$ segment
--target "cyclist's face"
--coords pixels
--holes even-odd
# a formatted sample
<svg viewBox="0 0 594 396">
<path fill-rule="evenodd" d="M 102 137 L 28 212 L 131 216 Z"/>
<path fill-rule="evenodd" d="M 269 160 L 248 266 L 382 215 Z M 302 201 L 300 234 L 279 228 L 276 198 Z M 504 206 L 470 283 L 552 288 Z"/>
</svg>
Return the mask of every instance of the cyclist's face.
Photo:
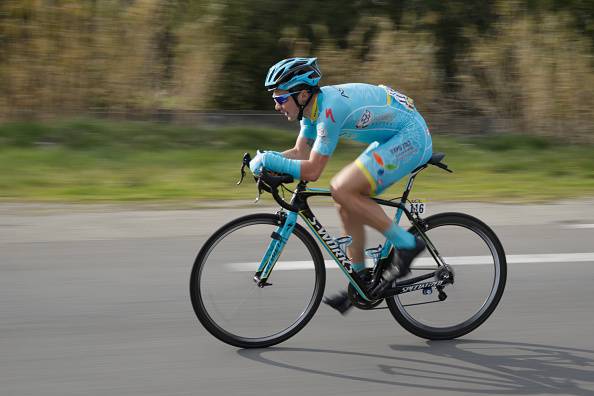
<svg viewBox="0 0 594 396">
<path fill-rule="evenodd" d="M 286 116 L 289 121 L 293 121 L 296 120 L 299 112 L 299 110 L 294 100 L 289 95 L 284 103 L 280 104 L 275 100 L 275 110 L 281 113 Z M 273 95 L 276 96 L 283 95 L 288 93 L 288 91 L 282 90 L 274 90 Z M 296 94 L 297 95 L 294 96 L 296 100 L 300 94 Z"/>
</svg>

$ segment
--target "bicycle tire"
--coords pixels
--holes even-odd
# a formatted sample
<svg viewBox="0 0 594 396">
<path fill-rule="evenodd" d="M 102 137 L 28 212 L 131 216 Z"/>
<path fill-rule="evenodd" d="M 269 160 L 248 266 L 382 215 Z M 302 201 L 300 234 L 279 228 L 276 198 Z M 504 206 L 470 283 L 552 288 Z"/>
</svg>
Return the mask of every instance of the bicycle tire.
<svg viewBox="0 0 594 396">
<path fill-rule="evenodd" d="M 190 280 L 190 294 L 193 308 L 201 324 L 214 336 L 225 343 L 242 348 L 265 348 L 283 342 L 296 334 L 309 322 L 318 308 L 323 295 L 325 284 L 325 266 L 322 254 L 317 244 L 311 235 L 300 225 L 296 223 L 293 233 L 303 244 L 307 250 L 315 268 L 315 282 L 311 299 L 299 317 L 288 327 L 277 333 L 260 337 L 246 337 L 232 333 L 216 322 L 212 315 L 208 312 L 203 300 L 201 278 L 203 269 L 213 248 L 225 238 L 233 232 L 253 225 L 272 225 L 277 226 L 281 224 L 281 219 L 279 215 L 263 213 L 244 216 L 230 222 L 218 229 L 203 245 L 194 262 Z M 263 235 L 264 239 L 270 235 Z M 252 287 L 257 288 L 255 282 Z"/>
<path fill-rule="evenodd" d="M 503 247 L 496 235 L 485 223 L 471 216 L 461 213 L 449 212 L 434 215 L 424 219 L 427 226 L 425 231 L 431 240 L 430 231 L 442 226 L 463 227 L 479 236 L 489 248 L 494 258 L 494 272 L 496 276 L 487 299 L 476 313 L 472 317 L 461 323 L 445 327 L 432 327 L 420 322 L 411 315 L 400 301 L 400 297 L 396 295 L 386 299 L 389 310 L 399 324 L 412 334 L 430 340 L 444 340 L 453 339 L 467 334 L 483 324 L 494 311 L 498 304 L 504 292 L 507 274 L 507 266 L 505 254 Z M 408 231 L 418 236 L 418 231 L 412 226 Z M 436 246 L 439 252 L 440 247 Z"/>
</svg>

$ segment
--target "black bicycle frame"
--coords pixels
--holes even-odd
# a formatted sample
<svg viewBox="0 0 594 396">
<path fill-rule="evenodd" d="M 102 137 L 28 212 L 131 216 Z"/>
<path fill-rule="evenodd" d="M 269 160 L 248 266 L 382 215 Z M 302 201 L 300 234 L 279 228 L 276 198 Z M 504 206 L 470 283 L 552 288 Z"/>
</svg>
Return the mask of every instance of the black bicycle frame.
<svg viewBox="0 0 594 396">
<path fill-rule="evenodd" d="M 371 297 L 368 293 L 366 284 L 357 273 L 352 269 L 350 260 L 310 209 L 308 199 L 312 197 L 323 196 L 331 196 L 330 191 L 321 189 L 308 189 L 305 182 L 300 182 L 297 187 L 288 206 L 292 211 L 297 212 L 321 244 L 336 262 L 354 288 L 363 299 L 371 301 L 417 290 L 433 287 L 440 287 L 450 282 L 446 279 L 422 283 L 416 283 L 435 277 L 435 271 L 421 276 L 415 277 L 396 283 L 394 287 L 386 289 L 382 295 Z M 425 233 L 425 224 L 418 214 L 414 215 L 405 207 L 416 176 L 425 167 L 422 167 L 415 172 L 410 177 L 405 190 L 399 202 L 389 201 L 377 198 L 371 198 L 380 205 L 397 208 L 400 213 L 404 213 L 426 243 L 427 248 L 439 267 L 446 265 L 437 250 Z M 384 255 L 376 260 L 376 266 L 383 257 L 389 255 Z M 397 214 L 399 221 L 401 215 Z M 388 253 L 392 247 L 387 248 Z"/>
</svg>

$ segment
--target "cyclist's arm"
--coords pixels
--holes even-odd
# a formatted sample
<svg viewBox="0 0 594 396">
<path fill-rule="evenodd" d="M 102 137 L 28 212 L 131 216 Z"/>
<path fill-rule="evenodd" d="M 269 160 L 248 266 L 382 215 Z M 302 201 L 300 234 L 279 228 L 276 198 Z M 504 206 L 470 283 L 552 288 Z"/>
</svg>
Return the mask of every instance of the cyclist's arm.
<svg viewBox="0 0 594 396">
<path fill-rule="evenodd" d="M 297 139 L 296 143 L 294 148 L 282 152 L 282 155 L 287 158 L 294 159 L 302 160 L 306 160 L 310 157 L 311 149 L 315 141 L 315 139 L 310 138 L 300 135 Z"/>
<path fill-rule="evenodd" d="M 300 123 L 300 133 L 293 148 L 286 151 L 282 153 L 283 156 L 290 159 L 306 160 L 310 157 L 310 153 L 314 143 L 317 136 L 316 129 L 315 125 L 309 120 L 305 118 L 303 118 Z"/>
<path fill-rule="evenodd" d="M 312 149 L 308 158 L 300 160 L 290 158 L 285 155 L 287 152 L 283 153 L 267 152 L 263 154 L 262 161 L 262 166 L 271 171 L 281 173 L 286 173 L 291 175 L 295 178 L 307 181 L 316 181 L 319 177 L 324 169 L 329 159 L 330 155 L 324 155 Z M 292 149 L 287 151 L 291 153 Z"/>
<path fill-rule="evenodd" d="M 339 136 L 339 127 L 334 121 L 334 117 L 331 110 L 324 113 L 326 118 L 331 119 L 331 125 L 327 125 L 323 122 L 312 123 L 310 120 L 304 118 L 301 122 L 301 131 L 294 148 L 286 151 L 280 156 L 268 155 L 263 164 L 268 169 L 277 172 L 290 174 L 297 178 L 308 181 L 315 181 L 319 178 L 336 146 Z"/>
<path fill-rule="evenodd" d="M 316 138 L 312 148 L 308 159 L 301 162 L 301 180 L 316 181 L 320 176 L 338 143 L 340 128 L 339 124 L 335 120 L 332 108 L 330 106 L 327 111 L 322 112 L 316 126 Z M 342 119 L 342 109 L 334 108 L 338 120 Z"/>
<path fill-rule="evenodd" d="M 301 162 L 301 179 L 308 181 L 314 181 L 318 180 L 328 161 L 330 157 L 319 153 L 315 151 L 311 151 L 309 158 Z"/>
</svg>

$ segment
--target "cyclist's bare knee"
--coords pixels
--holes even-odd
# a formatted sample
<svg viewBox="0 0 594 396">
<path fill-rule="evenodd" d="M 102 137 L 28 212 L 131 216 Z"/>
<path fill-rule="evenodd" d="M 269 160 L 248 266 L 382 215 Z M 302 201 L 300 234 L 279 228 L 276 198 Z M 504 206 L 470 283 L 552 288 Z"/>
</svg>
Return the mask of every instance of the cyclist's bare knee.
<svg viewBox="0 0 594 396">
<path fill-rule="evenodd" d="M 330 184 L 330 188 L 333 199 L 339 204 L 348 208 L 352 202 L 353 198 L 357 199 L 359 195 L 368 196 L 370 191 L 370 185 L 364 174 L 361 171 L 355 164 L 350 164 L 338 173 L 332 180 Z"/>
</svg>

